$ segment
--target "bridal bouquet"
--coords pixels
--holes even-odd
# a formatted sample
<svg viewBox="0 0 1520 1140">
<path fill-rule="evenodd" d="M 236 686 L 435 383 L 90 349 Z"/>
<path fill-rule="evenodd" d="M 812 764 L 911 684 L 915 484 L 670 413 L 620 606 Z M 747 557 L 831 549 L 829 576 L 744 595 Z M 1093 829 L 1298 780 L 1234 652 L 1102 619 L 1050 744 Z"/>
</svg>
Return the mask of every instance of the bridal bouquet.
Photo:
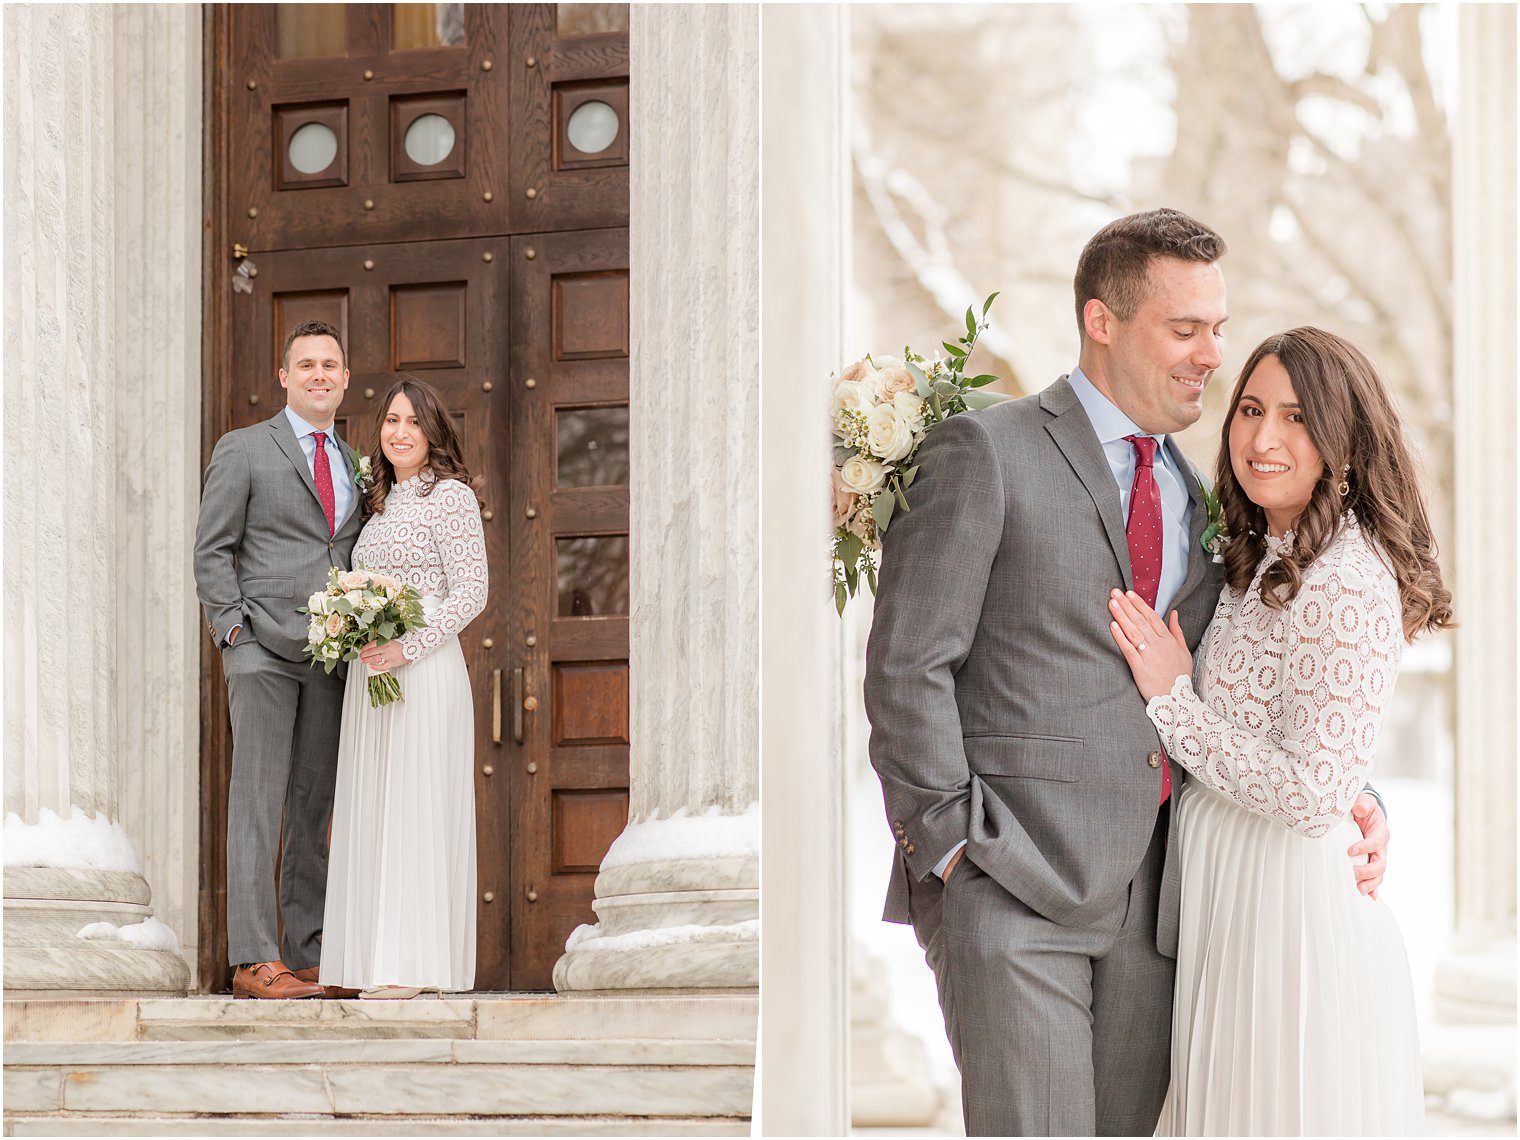
<svg viewBox="0 0 1520 1140">
<path fill-rule="evenodd" d="M 345 571 L 332 567 L 326 588 L 310 596 L 307 606 L 297 610 L 310 616 L 307 650 L 313 665 L 321 662 L 329 675 L 340 661 L 355 661 L 362 647 L 372 641 L 384 643 L 426 625 L 421 598 L 416 589 L 388 575 L 357 569 Z M 391 673 L 376 673 L 367 680 L 372 709 L 403 699 L 399 683 Z"/>
<path fill-rule="evenodd" d="M 839 614 L 857 592 L 862 577 L 875 593 L 881 535 L 886 531 L 896 509 L 908 510 L 905 492 L 918 472 L 913 460 L 926 434 L 938 423 L 964 411 L 991 406 L 1010 397 L 977 390 L 998 379 L 992 374 L 965 376 L 966 362 L 986 325 L 986 314 L 997 292 L 983 303 L 979 319 L 971 307 L 965 313 L 966 336 L 941 344 L 948 356 L 929 360 L 905 347 L 903 357 L 867 356 L 831 378 L 833 385 L 830 418 L 835 440 L 832 480 L 834 534 L 831 553 L 834 600 Z"/>
</svg>

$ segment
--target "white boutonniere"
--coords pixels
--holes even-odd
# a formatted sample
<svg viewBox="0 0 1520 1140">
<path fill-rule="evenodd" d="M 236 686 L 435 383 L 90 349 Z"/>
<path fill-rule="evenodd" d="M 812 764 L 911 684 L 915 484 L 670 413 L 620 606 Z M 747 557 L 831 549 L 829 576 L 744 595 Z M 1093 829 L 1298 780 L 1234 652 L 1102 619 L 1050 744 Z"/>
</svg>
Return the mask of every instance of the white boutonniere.
<svg viewBox="0 0 1520 1140">
<path fill-rule="evenodd" d="M 370 456 L 359 455 L 356 459 L 353 474 L 353 481 L 357 489 L 362 492 L 367 491 L 373 483 L 373 476 Z"/>
</svg>

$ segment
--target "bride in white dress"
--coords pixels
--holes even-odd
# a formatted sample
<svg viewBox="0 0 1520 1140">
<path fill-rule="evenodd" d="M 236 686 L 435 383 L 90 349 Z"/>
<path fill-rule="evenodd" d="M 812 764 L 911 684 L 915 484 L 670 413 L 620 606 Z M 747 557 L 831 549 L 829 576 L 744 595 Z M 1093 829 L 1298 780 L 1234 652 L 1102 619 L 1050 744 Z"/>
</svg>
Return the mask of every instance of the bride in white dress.
<svg viewBox="0 0 1520 1140">
<path fill-rule="evenodd" d="M 349 668 L 343 708 L 320 969 L 323 986 L 362 990 L 361 998 L 409 998 L 422 990 L 467 991 L 474 986 L 476 844 L 474 798 L 474 720 L 472 692 L 457 634 L 486 607 L 488 576 L 480 510 L 448 411 L 432 387 L 406 376 L 387 395 L 378 429 L 381 455 L 374 456 L 369 518 L 353 551 L 354 567 L 391 574 L 423 594 L 426 626 L 383 645 L 370 644 Z M 394 671 L 404 699 L 377 709 L 367 699 L 367 681 L 374 671 Z"/>
<path fill-rule="evenodd" d="M 1345 875 L 1345 852 L 1362 834 L 1346 814 L 1367 780 L 1391 699 L 1404 640 L 1451 623 L 1450 594 L 1442 584 L 1427 514 L 1396 413 L 1372 365 L 1349 343 L 1317 329 L 1301 328 L 1267 339 L 1247 360 L 1226 418 L 1217 487 L 1231 537 L 1225 556 L 1227 584 L 1194 664 L 1174 620 L 1169 627 L 1134 594 L 1111 597 L 1114 632 L 1169 755 L 1189 772 L 1176 812 L 1182 852 L 1181 922 L 1172 1033 L 1171 1086 L 1158 1128 L 1161 1135 L 1399 1135 L 1420 1133 L 1424 1102 L 1413 990 L 1401 936 L 1391 913 Z"/>
</svg>

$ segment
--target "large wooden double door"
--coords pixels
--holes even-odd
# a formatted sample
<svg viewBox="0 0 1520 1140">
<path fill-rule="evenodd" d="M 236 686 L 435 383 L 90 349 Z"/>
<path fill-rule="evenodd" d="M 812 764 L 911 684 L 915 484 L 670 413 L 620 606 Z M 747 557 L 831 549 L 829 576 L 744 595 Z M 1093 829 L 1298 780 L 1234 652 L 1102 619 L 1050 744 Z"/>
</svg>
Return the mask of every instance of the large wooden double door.
<svg viewBox="0 0 1520 1140">
<path fill-rule="evenodd" d="M 627 36 L 614 5 L 399 5 L 230 5 L 215 9 L 207 44 L 210 105 L 206 457 L 222 432 L 269 418 L 285 403 L 276 373 L 285 334 L 303 320 L 324 319 L 343 332 L 352 378 L 337 421 L 342 438 L 371 453 L 383 394 L 401 372 L 420 376 L 444 395 L 481 488 L 491 581 L 489 608 L 460 637 L 474 689 L 478 876 L 478 989 L 545 989 L 570 930 L 593 919 L 592 886 L 601 858 L 626 821 L 628 777 L 628 447 Z M 203 669 L 202 977 L 209 989 L 225 988 L 225 830 L 231 743 L 218 659 L 208 648 Z"/>
</svg>

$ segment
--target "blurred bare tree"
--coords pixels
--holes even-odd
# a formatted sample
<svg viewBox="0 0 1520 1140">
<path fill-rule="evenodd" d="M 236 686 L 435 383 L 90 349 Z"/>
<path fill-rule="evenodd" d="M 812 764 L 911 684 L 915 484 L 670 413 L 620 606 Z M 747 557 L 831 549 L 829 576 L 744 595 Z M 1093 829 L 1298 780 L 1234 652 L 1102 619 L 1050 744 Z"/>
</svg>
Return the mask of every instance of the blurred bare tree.
<svg viewBox="0 0 1520 1140">
<path fill-rule="evenodd" d="M 1451 450 L 1450 142 L 1447 120 L 1430 67 L 1432 6 L 1336 7 L 1336 27 L 1327 32 L 1323 7 L 1198 4 L 1100 8 L 871 6 L 852 8 L 854 72 L 856 333 L 861 351 L 936 344 L 969 302 L 1002 288 L 980 371 L 998 371 L 1016 392 L 1039 390 L 1076 361 L 1077 335 L 1070 284 L 1077 254 L 1088 236 L 1109 217 L 1162 204 L 1186 210 L 1218 229 L 1228 242 L 1231 350 L 1210 392 L 1205 420 L 1181 438 L 1194 459 L 1211 466 L 1233 371 L 1262 337 L 1299 324 L 1316 324 L 1346 336 L 1374 358 L 1396 395 L 1414 445 L 1424 460 L 1438 534 L 1449 535 Z M 1100 142 L 1105 119 L 1129 124 L 1163 141 L 1116 164 Z M 1125 40 L 1128 50 L 1105 55 L 1100 36 Z"/>
</svg>

